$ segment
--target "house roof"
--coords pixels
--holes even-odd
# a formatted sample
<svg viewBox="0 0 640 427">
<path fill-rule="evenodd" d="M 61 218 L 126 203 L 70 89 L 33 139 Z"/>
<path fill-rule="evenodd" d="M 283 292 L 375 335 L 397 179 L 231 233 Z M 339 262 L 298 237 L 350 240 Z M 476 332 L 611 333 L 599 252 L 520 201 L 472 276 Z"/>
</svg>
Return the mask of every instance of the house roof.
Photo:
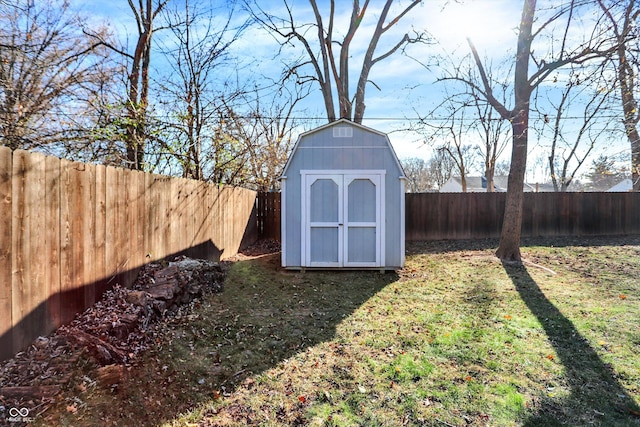
<svg viewBox="0 0 640 427">
<path fill-rule="evenodd" d="M 467 192 L 487 192 L 486 184 L 483 185 L 484 177 L 476 176 L 466 176 Z M 555 190 L 552 184 L 540 183 L 528 183 L 524 182 L 524 192 L 553 192 Z M 494 192 L 506 192 L 508 185 L 508 176 L 504 175 L 494 176 Z M 453 181 L 462 187 L 462 177 L 452 176 L 448 182 Z"/>
<path fill-rule="evenodd" d="M 631 179 L 630 178 L 626 178 L 613 186 L 606 190 L 608 192 L 628 192 L 633 190 L 633 183 Z"/>
<path fill-rule="evenodd" d="M 386 142 L 386 144 L 391 153 L 396 165 L 401 173 L 400 179 L 406 179 L 405 173 L 399 160 L 390 142 L 388 135 L 382 132 L 354 122 L 350 120 L 342 118 L 302 133 L 300 133 L 289 155 L 286 163 L 283 169 L 282 175 L 280 179 L 286 178 L 286 174 L 294 154 L 297 150 L 300 143 L 305 137 L 312 134 L 335 126 L 348 124 L 353 127 L 381 136 Z"/>
<path fill-rule="evenodd" d="M 487 192 L 486 184 L 483 186 L 484 177 L 476 176 L 467 176 L 465 178 L 468 192 Z M 494 176 L 494 190 L 498 192 L 502 192 L 506 191 L 507 186 L 508 176 Z M 462 178 L 458 176 L 452 176 L 449 181 L 454 181 L 462 187 Z"/>
</svg>

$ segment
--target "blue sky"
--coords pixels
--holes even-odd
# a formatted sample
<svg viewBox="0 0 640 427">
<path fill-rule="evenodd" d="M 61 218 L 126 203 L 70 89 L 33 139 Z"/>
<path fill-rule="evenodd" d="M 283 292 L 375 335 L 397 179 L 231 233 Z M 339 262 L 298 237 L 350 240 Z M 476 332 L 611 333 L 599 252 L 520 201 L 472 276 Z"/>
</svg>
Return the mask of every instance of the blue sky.
<svg viewBox="0 0 640 427">
<path fill-rule="evenodd" d="M 399 158 L 416 157 L 429 158 L 432 148 L 421 142 L 423 137 L 417 133 L 398 131 L 409 127 L 411 120 L 432 110 L 442 100 L 444 91 L 456 92 L 451 83 L 436 83 L 436 78 L 443 76 L 443 70 L 434 64 L 436 56 L 440 56 L 439 63 L 457 63 L 470 52 L 465 37 L 470 37 L 482 55 L 497 62 L 512 55 L 515 49 L 522 2 L 510 0 L 468 0 L 461 2 L 450 0 L 425 0 L 380 41 L 379 53 L 397 42 L 407 29 L 427 30 L 438 43 L 433 45 L 412 45 L 407 50 L 407 55 L 397 54 L 376 65 L 371 71 L 370 78 L 381 90 L 370 84 L 367 89 L 365 119 L 363 124 L 388 133 Z M 274 59 L 274 53 L 278 48 L 276 41 L 261 29 L 253 28 L 234 46 L 234 53 L 251 64 L 244 71 L 250 74 L 270 74 L 277 78 L 281 71 L 281 63 L 289 55 L 294 58 L 301 51 L 294 49 L 284 49 L 280 57 Z M 76 0 L 79 7 L 96 20 L 107 19 L 119 37 L 135 36 L 136 30 L 127 1 Z M 357 37 L 352 44 L 351 81 L 356 82 L 361 56 L 368 41 L 369 30 L 375 21 L 377 1 L 373 1 Z M 530 136 L 529 180 L 544 180 L 544 166 L 535 171 L 534 158 L 545 155 L 545 142 Z M 297 115 L 307 117 L 326 117 L 319 94 L 316 89 L 314 95 L 306 100 L 303 111 Z M 290 0 L 295 18 L 311 22 L 312 11 L 307 0 Z M 344 8 L 336 23 L 336 28 L 346 28 L 345 23 L 349 19 L 350 8 L 347 2 L 336 2 Z M 279 0 L 260 1 L 260 6 L 276 14 L 283 10 Z M 308 121 L 305 126 L 309 128 L 325 123 L 323 119 L 318 121 Z M 548 48 L 542 39 L 538 44 L 538 51 Z M 502 158 L 507 160 L 510 154 L 507 149 Z M 400 7 L 408 4 L 408 0 L 401 0 Z M 543 8 L 547 2 L 542 0 L 538 2 Z M 431 65 L 427 70 L 420 62 Z"/>
</svg>

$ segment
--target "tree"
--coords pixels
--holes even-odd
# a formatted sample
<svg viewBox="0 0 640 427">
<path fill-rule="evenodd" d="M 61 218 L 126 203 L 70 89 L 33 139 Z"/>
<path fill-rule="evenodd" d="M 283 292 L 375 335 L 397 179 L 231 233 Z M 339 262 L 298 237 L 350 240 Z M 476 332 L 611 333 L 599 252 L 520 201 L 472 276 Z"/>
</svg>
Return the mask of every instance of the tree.
<svg viewBox="0 0 640 427">
<path fill-rule="evenodd" d="M 124 104 L 126 115 L 124 120 L 116 116 L 117 125 L 124 128 L 124 138 L 127 166 L 132 169 L 143 170 L 145 161 L 145 143 L 149 136 L 148 127 L 148 121 L 149 91 L 152 38 L 154 32 L 158 30 L 154 25 L 155 19 L 167 4 L 168 0 L 155 0 L 155 5 L 153 0 L 138 0 L 138 4 L 134 5 L 134 0 L 127 0 L 136 22 L 137 32 L 137 39 L 133 53 L 127 52 L 124 48 L 117 46 L 94 31 L 85 30 L 86 34 L 92 37 L 104 46 L 121 55 L 130 62 L 127 78 L 127 95 Z"/>
<path fill-rule="evenodd" d="M 68 2 L 55 0 L 34 2 L 26 0 L 15 2 L 11 5 L 0 5 L 0 143 L 12 149 L 38 149 L 58 153 L 74 149 L 72 145 L 88 140 L 94 118 L 87 115 L 87 111 L 94 113 L 95 100 L 104 93 L 104 89 L 113 81 L 115 69 L 109 62 L 108 52 L 93 40 L 81 32 L 82 18 L 70 10 Z M 103 39 L 110 37 L 105 28 L 96 28 Z"/>
<path fill-rule="evenodd" d="M 441 83 L 446 83 L 450 80 L 458 80 L 463 76 L 464 80 L 475 83 L 456 93 L 450 94 L 448 87 L 444 87 L 445 94 L 444 101 L 425 117 L 420 116 L 417 128 L 417 132 L 424 133 L 424 129 L 430 127 L 437 131 L 430 137 L 431 140 L 444 138 L 442 132 L 446 133 L 449 141 L 441 147 L 451 155 L 457 165 L 459 175 L 461 179 L 462 191 L 466 193 L 466 176 L 469 169 L 476 168 L 476 164 L 482 157 L 483 167 L 483 174 L 487 181 L 487 192 L 494 192 L 494 182 L 495 170 L 498 159 L 507 146 L 509 133 L 505 131 L 506 121 L 496 113 L 492 107 L 477 90 L 480 80 L 473 64 L 469 65 L 464 59 L 460 64 L 450 66 L 453 73 L 437 80 Z M 507 99 L 508 84 L 504 81 L 500 86 L 501 100 Z M 447 117 L 437 125 L 432 125 L 433 117 L 443 116 Z M 491 70 L 487 66 L 487 75 L 491 75 Z M 462 139 L 468 141 L 463 146 Z"/>
<path fill-rule="evenodd" d="M 494 192 L 495 185 L 494 179 L 499 169 L 498 159 L 504 151 L 508 142 L 509 132 L 505 130 L 506 121 L 501 117 L 494 117 L 495 111 L 489 103 L 483 101 L 481 97 L 475 93 L 475 89 L 472 86 L 471 90 L 472 100 L 472 104 L 476 111 L 477 116 L 473 124 L 473 128 L 481 139 L 482 143 L 480 146 L 484 163 L 484 176 L 487 182 L 487 192 Z"/>
<path fill-rule="evenodd" d="M 584 176 L 589 181 L 586 185 L 586 189 L 592 191 L 605 191 L 627 177 L 628 175 L 624 169 L 617 166 L 615 160 L 609 157 L 600 155 L 597 159 L 593 160 L 590 172 Z"/>
<path fill-rule="evenodd" d="M 170 72 L 165 79 L 159 79 L 158 83 L 160 90 L 157 98 L 167 113 L 162 137 L 157 138 L 163 156 L 168 156 L 181 165 L 181 176 L 196 179 L 205 179 L 205 159 L 210 157 L 210 150 L 218 148 L 215 141 L 212 141 L 214 124 L 224 112 L 225 106 L 240 94 L 240 89 L 226 83 L 217 71 L 230 60 L 229 49 L 238 39 L 246 27 L 245 23 L 235 26 L 231 25 L 235 12 L 232 8 L 220 13 L 204 6 L 201 2 L 188 0 L 172 9 L 165 8 L 163 15 L 164 20 L 170 30 L 168 38 L 160 49 L 169 65 Z"/>
<path fill-rule="evenodd" d="M 555 191 L 567 191 L 582 166 L 592 152 L 598 140 L 612 133 L 611 119 L 600 120 L 601 115 L 606 112 L 606 104 L 609 99 L 609 93 L 599 67 L 590 70 L 586 67 L 572 68 L 568 74 L 558 102 L 549 99 L 552 110 L 540 113 L 542 126 L 541 137 L 545 137 L 546 131 L 551 131 L 551 136 L 546 138 L 551 141 L 548 162 L 551 178 Z M 557 87 L 552 87 L 553 95 L 557 95 Z M 569 114 L 580 116 L 569 120 Z M 578 115 L 575 111 L 582 109 L 582 113 Z M 580 126 L 575 130 L 575 122 Z M 553 82 L 558 81 L 557 76 Z"/>
<path fill-rule="evenodd" d="M 605 3 L 605 0 L 597 0 L 607 22 L 605 27 L 613 33 L 616 41 L 616 49 L 613 55 L 609 56 L 616 72 L 616 82 L 620 90 L 620 98 L 623 111 L 623 122 L 625 133 L 629 142 L 631 151 L 631 168 L 633 187 L 633 191 L 640 192 L 640 133 L 637 126 L 640 121 L 640 112 L 638 108 L 638 86 L 636 78 L 640 69 L 640 30 L 638 26 L 638 18 L 640 14 L 640 4 L 635 0 L 617 0 Z"/>
<path fill-rule="evenodd" d="M 427 192 L 435 188 L 435 180 L 431 173 L 428 162 L 420 158 L 414 157 L 401 160 L 401 163 L 407 180 L 406 191 L 410 193 L 416 193 Z"/>
<path fill-rule="evenodd" d="M 131 60 L 131 66 L 128 78 L 128 98 L 126 103 L 129 122 L 126 129 L 126 144 L 128 165 L 131 169 L 143 170 L 144 162 L 144 151 L 146 136 L 146 117 L 148 104 L 149 86 L 149 75 L 152 37 L 154 30 L 154 20 L 169 0 L 157 0 L 155 7 L 152 0 L 138 0 L 137 9 L 132 0 L 127 0 L 137 22 L 138 38 L 133 55 L 127 55 Z"/>
<path fill-rule="evenodd" d="M 453 176 L 453 172 L 456 166 L 452 158 L 445 152 L 437 149 L 433 156 L 428 160 L 428 167 L 429 173 L 433 179 L 435 188 L 440 188 Z"/>
<path fill-rule="evenodd" d="M 243 182 L 243 186 L 264 192 L 276 190 L 281 186 L 279 180 L 283 170 L 294 141 L 294 131 L 299 124 L 295 117 L 294 112 L 298 103 L 308 96 L 307 88 L 293 87 L 291 92 L 287 87 L 280 87 L 278 91 L 271 96 L 260 96 L 259 90 L 254 91 L 255 97 L 251 100 L 246 100 L 252 107 L 246 117 L 239 119 L 240 139 L 247 150 L 247 175 Z M 264 103 L 263 99 L 268 99 Z"/>
<path fill-rule="evenodd" d="M 305 53 L 301 59 L 288 66 L 285 78 L 293 77 L 299 83 L 317 82 L 320 87 L 328 120 L 333 122 L 338 118 L 346 118 L 361 124 L 365 110 L 365 93 L 371 69 L 378 63 L 384 60 L 410 43 L 424 42 L 424 34 L 418 33 L 411 36 L 407 33 L 384 52 L 378 53 L 380 39 L 415 7 L 420 4 L 422 0 L 413 0 L 391 17 L 390 13 L 394 0 L 386 0 L 379 12 L 364 54 L 354 93 L 350 81 L 351 43 L 359 29 L 370 27 L 362 25 L 370 2 L 365 0 L 361 8 L 359 0 L 352 0 L 349 25 L 342 40 L 336 40 L 335 21 L 341 14 L 336 11 L 336 0 L 330 0 L 326 24 L 325 20 L 316 0 L 309 0 L 316 21 L 312 24 L 296 22 L 291 5 L 287 0 L 282 0 L 287 13 L 285 18 L 277 17 L 268 13 L 255 1 L 253 15 L 262 26 L 282 40 L 282 46 L 300 43 Z M 311 37 L 309 27 L 315 27 L 316 41 Z M 336 114 L 334 99 L 334 91 L 338 100 L 338 110 Z M 307 66 L 312 68 L 311 72 L 307 72 Z"/>
<path fill-rule="evenodd" d="M 425 116 L 418 115 L 418 121 L 413 130 L 425 135 L 425 142 L 433 146 L 435 150 L 450 158 L 455 170 L 461 181 L 462 192 L 467 192 L 466 176 L 476 164 L 479 146 L 467 143 L 469 122 L 466 116 L 469 105 L 469 98 L 463 94 L 449 95 L 445 88 L 446 94 L 443 101 L 431 112 Z M 436 124 L 432 124 L 434 116 L 444 116 Z"/>
<path fill-rule="evenodd" d="M 468 38 L 468 43 L 483 83 L 479 86 L 465 79 L 461 79 L 476 89 L 504 119 L 510 121 L 512 129 L 512 151 L 504 216 L 499 246 L 495 255 L 506 261 L 521 261 L 520 244 L 524 183 L 527 159 L 530 100 L 533 90 L 549 77 L 554 71 L 569 64 L 584 64 L 607 55 L 617 47 L 601 34 L 593 33 L 591 38 L 572 47 L 569 42 L 575 12 L 578 6 L 576 1 L 571 1 L 568 5 L 555 8 L 551 17 L 541 23 L 540 27 L 534 31 L 533 26 L 536 9 L 536 0 L 525 0 L 518 31 L 517 46 L 515 55 L 513 108 L 509 108 L 494 96 L 493 86 L 488 77 L 481 59 L 473 42 Z M 546 56 L 536 56 L 532 48 L 533 40 L 546 28 L 553 28 L 553 24 L 558 24 L 559 18 L 565 18 L 563 25 L 557 25 L 564 30 L 559 39 L 560 47 L 550 49 Z M 535 67 L 530 67 L 530 59 Z"/>
</svg>

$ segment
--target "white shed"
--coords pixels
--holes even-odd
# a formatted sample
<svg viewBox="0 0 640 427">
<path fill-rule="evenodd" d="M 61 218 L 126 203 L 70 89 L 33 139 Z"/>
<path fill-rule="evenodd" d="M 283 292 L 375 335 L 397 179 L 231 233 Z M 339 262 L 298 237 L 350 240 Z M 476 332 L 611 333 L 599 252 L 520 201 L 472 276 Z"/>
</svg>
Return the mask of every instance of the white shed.
<svg viewBox="0 0 640 427">
<path fill-rule="evenodd" d="M 403 267 L 405 247 L 405 177 L 401 166 L 386 134 L 347 120 L 341 119 L 302 134 L 298 137 L 281 177 L 281 218 L 282 266 L 289 269 L 322 268 L 342 268 L 390 270 Z"/>
</svg>

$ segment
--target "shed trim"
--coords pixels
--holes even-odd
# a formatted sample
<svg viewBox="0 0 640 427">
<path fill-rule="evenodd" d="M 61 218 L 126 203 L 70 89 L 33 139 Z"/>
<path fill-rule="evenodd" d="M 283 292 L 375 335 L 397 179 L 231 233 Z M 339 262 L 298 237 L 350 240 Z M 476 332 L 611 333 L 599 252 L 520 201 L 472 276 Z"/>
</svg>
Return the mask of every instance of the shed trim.
<svg viewBox="0 0 640 427">
<path fill-rule="evenodd" d="M 316 175 L 331 175 L 360 174 L 364 173 L 369 174 L 386 175 L 387 170 L 371 170 L 367 169 L 363 170 L 359 169 L 341 169 L 325 170 L 305 169 L 300 171 L 300 175 L 307 175 L 311 174 Z"/>
<path fill-rule="evenodd" d="M 354 145 L 350 145 L 346 146 L 312 146 L 298 147 L 298 150 L 302 150 L 329 149 L 380 149 L 385 150 L 389 148 L 386 146 L 374 146 L 366 145 L 368 146 Z"/>
<path fill-rule="evenodd" d="M 283 268 L 288 266 L 286 257 L 287 251 L 287 239 L 286 237 L 288 233 L 284 232 L 286 225 L 286 176 L 281 177 L 281 225 L 281 261 Z"/>
</svg>

